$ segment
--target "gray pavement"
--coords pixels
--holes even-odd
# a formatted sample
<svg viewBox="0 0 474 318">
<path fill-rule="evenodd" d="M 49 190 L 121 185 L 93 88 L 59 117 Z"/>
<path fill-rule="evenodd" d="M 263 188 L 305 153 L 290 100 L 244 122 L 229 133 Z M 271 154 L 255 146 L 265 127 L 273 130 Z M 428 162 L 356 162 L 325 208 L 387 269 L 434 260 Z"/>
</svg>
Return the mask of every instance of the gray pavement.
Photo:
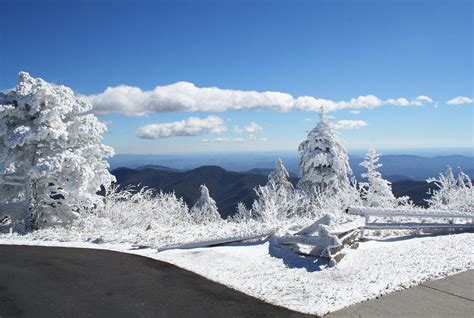
<svg viewBox="0 0 474 318">
<path fill-rule="evenodd" d="M 474 317 L 474 271 L 472 270 L 441 279 L 424 283 L 415 287 L 385 295 L 376 299 L 367 301 L 327 315 L 324 317 L 331 318 L 356 317 L 370 318 L 389 317 L 425 317 L 429 318 L 442 317 Z"/>
<path fill-rule="evenodd" d="M 127 254 L 100 250 L 48 247 L 0 246 L 0 317 L 153 317 L 304 317 L 305 315 L 291 311 L 285 308 L 274 306 L 172 265 L 143 257 Z"/>
</svg>

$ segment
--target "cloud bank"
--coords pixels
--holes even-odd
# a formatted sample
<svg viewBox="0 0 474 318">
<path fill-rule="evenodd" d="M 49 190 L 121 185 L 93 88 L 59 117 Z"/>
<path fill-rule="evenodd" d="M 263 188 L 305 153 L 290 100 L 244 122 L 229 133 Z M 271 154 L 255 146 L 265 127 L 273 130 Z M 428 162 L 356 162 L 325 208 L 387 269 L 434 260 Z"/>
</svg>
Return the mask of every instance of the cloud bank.
<svg viewBox="0 0 474 318">
<path fill-rule="evenodd" d="M 144 91 L 137 87 L 122 85 L 115 87 L 110 87 L 100 94 L 85 96 L 93 105 L 94 112 L 101 114 L 113 112 L 135 116 L 155 112 L 221 112 L 229 110 L 267 109 L 285 112 L 294 110 L 307 111 L 318 111 L 322 105 L 329 112 L 345 109 L 372 109 L 383 105 L 404 106 L 419 106 L 433 102 L 429 96 L 420 96 L 411 100 L 404 97 L 387 99 L 385 100 L 373 95 L 360 96 L 346 101 L 336 101 L 308 96 L 294 97 L 288 93 L 273 91 L 260 92 L 251 90 L 241 90 L 223 89 L 216 87 L 198 87 L 188 82 L 178 82 L 168 85 L 155 87 L 152 91 Z"/>
<path fill-rule="evenodd" d="M 338 129 L 356 129 L 367 126 L 368 125 L 365 121 L 359 120 L 338 120 L 334 125 L 335 128 Z"/>
<path fill-rule="evenodd" d="M 203 144 L 204 143 L 240 143 L 250 141 L 254 141 L 265 142 L 269 139 L 267 138 L 258 138 L 254 135 L 251 134 L 243 137 L 236 137 L 232 138 L 222 137 L 207 139 L 202 139 Z"/>
<path fill-rule="evenodd" d="M 462 96 L 458 96 L 456 97 L 451 99 L 447 101 L 447 104 L 450 105 L 457 105 L 468 104 L 472 104 L 474 103 L 474 99 L 468 97 Z"/>
<path fill-rule="evenodd" d="M 156 139 L 180 136 L 193 136 L 200 135 L 211 132 L 212 133 L 220 133 L 227 130 L 227 129 L 222 118 L 215 116 L 210 116 L 203 118 L 191 117 L 185 120 L 168 123 L 156 124 L 152 124 L 141 127 L 138 129 L 137 134 L 139 138 L 148 139 Z"/>
<path fill-rule="evenodd" d="M 263 129 L 261 126 L 254 122 L 252 122 L 248 125 L 243 127 L 242 128 L 238 126 L 234 126 L 234 131 L 240 133 L 255 133 L 255 132 L 263 130 Z"/>
</svg>

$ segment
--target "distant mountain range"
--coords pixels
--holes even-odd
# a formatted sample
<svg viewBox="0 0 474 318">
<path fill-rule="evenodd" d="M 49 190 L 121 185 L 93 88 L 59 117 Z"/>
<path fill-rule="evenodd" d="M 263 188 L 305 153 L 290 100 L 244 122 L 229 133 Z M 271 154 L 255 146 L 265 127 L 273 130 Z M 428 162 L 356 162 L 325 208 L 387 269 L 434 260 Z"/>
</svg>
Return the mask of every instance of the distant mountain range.
<svg viewBox="0 0 474 318">
<path fill-rule="evenodd" d="M 235 213 L 238 202 L 243 202 L 249 209 L 256 198 L 254 188 L 267 183 L 268 175 L 273 169 L 254 169 L 244 172 L 237 172 L 229 171 L 217 166 L 203 166 L 193 169 L 183 171 L 159 165 L 138 166 L 134 169 L 124 167 L 115 169 L 111 172 L 117 177 L 117 183 L 123 187 L 131 185 L 169 192 L 175 192 L 178 197 L 182 197 L 189 206 L 193 205 L 200 195 L 199 188 L 200 184 L 206 184 L 219 209 L 221 216 L 225 218 Z M 392 182 L 393 192 L 397 197 L 407 195 L 418 205 L 425 205 L 428 189 L 434 186 L 422 181 L 415 181 L 393 175 L 400 179 Z M 293 185 L 297 183 L 297 178 L 293 175 L 289 178 Z"/>
<path fill-rule="evenodd" d="M 299 158 L 297 154 L 285 152 L 286 153 L 261 153 L 257 154 L 243 153 L 231 154 L 155 155 L 117 155 L 109 160 L 112 169 L 123 167 L 135 169 L 147 167 L 168 170 L 176 172 L 188 171 L 206 165 L 219 166 L 230 171 L 247 172 L 260 175 L 268 175 L 269 171 L 274 169 L 276 159 L 281 157 L 286 167 L 292 176 L 296 177 L 298 173 Z M 470 156 L 457 155 L 426 157 L 411 155 L 384 155 L 379 159 L 383 166 L 380 170 L 385 178 L 393 182 L 405 180 L 425 181 L 428 177 L 433 177 L 446 170 L 449 164 L 455 171 L 459 166 L 474 180 L 474 157 Z M 360 175 L 364 172 L 364 168 L 359 165 L 364 158 L 360 156 L 350 156 L 350 164 L 356 178 L 360 180 Z"/>
<path fill-rule="evenodd" d="M 193 205 L 200 195 L 199 188 L 200 184 L 205 184 L 209 189 L 211 195 L 216 201 L 221 216 L 225 218 L 235 212 L 237 203 L 241 201 L 250 208 L 257 195 L 253 189 L 257 186 L 266 184 L 268 177 L 258 174 L 234 172 L 229 171 L 217 166 L 203 166 L 198 168 L 181 172 L 173 171 L 169 169 L 158 169 L 137 167 L 137 169 L 123 168 L 119 168 L 112 171 L 117 179 L 117 183 L 122 186 L 133 185 L 138 185 L 166 192 L 175 192 L 178 197 L 182 197 L 189 206 Z"/>
<path fill-rule="evenodd" d="M 404 179 L 425 181 L 428 178 L 438 176 L 440 172 L 446 171 L 447 166 L 451 166 L 456 172 L 459 167 L 472 178 L 474 177 L 474 157 L 470 157 L 457 155 L 429 157 L 423 157 L 411 155 L 387 155 L 385 156 L 381 156 L 380 161 L 383 165 L 379 170 L 385 177 L 387 179 L 391 181 L 399 181 Z M 359 178 L 365 169 L 359 165 L 363 158 L 350 158 L 350 164 L 356 177 Z"/>
</svg>

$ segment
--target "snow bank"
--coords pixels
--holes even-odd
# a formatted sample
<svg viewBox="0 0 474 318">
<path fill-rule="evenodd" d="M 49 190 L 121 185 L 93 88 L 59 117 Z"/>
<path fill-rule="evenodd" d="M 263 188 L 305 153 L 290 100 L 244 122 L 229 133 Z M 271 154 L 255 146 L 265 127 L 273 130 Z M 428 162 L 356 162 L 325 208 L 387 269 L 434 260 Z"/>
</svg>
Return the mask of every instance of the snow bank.
<svg viewBox="0 0 474 318">
<path fill-rule="evenodd" d="M 286 307 L 290 309 L 311 314 L 322 315 L 354 304 L 369 299 L 398 290 L 416 285 L 424 281 L 440 278 L 473 268 L 473 259 L 472 245 L 474 234 L 467 233 L 458 235 L 418 238 L 392 242 L 379 242 L 373 241 L 362 243 L 359 249 L 349 251 L 347 255 L 335 268 L 317 269 L 322 266 L 311 259 L 302 260 L 296 256 L 286 255 L 281 258 L 272 257 L 272 251 L 268 243 L 251 246 L 228 246 L 187 250 L 173 250 L 158 254 L 158 258 L 273 304 Z"/>
</svg>

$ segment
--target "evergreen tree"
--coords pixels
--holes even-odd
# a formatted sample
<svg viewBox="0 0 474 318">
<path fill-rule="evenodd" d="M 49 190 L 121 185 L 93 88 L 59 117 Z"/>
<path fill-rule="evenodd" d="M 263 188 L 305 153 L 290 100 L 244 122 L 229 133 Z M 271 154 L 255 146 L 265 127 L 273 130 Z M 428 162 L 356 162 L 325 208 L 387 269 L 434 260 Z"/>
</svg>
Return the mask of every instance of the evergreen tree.
<svg viewBox="0 0 474 318">
<path fill-rule="evenodd" d="M 312 192 L 315 188 L 319 191 L 329 191 L 337 192 L 345 187 L 350 186 L 350 182 L 348 176 L 353 173 L 349 165 L 348 156 L 346 150 L 334 131 L 328 118 L 325 113 L 323 108 L 321 108 L 320 119 L 317 125 L 309 133 L 306 140 L 299 145 L 300 159 L 300 179 L 297 187 L 308 192 Z"/>
<path fill-rule="evenodd" d="M 276 169 L 270 173 L 268 177 L 268 181 L 267 185 L 272 187 L 276 190 L 283 188 L 287 190 L 288 191 L 293 191 L 294 188 L 292 184 L 288 179 L 289 178 L 289 174 L 282 161 L 280 157 L 276 163 Z"/>
<path fill-rule="evenodd" d="M 16 89 L 0 96 L 0 162 L 4 167 L 0 179 L 3 190 L 10 186 L 17 186 L 26 201 L 26 205 L 24 217 L 25 229 L 37 228 L 41 223 L 46 224 L 67 222 L 74 218 L 75 212 L 85 207 L 91 207 L 98 202 L 97 192 L 103 186 L 107 186 L 116 179 L 108 172 L 108 163 L 102 158 L 113 156 L 113 149 L 102 144 L 102 133 L 106 130 L 106 126 L 98 121 L 94 115 L 88 113 L 92 107 L 90 103 L 75 96 L 72 90 L 64 86 L 50 84 L 39 78 L 33 78 L 27 73 L 21 72 L 18 77 Z"/>
<path fill-rule="evenodd" d="M 264 186 L 260 186 L 255 189 L 258 198 L 253 202 L 252 211 L 253 215 L 267 222 L 274 222 L 285 219 L 294 213 L 295 207 L 295 195 L 293 185 L 288 180 L 289 174 L 280 158 L 276 163 L 276 169 L 270 173 L 267 184 Z"/>
<path fill-rule="evenodd" d="M 201 223 L 209 222 L 214 221 L 221 219 L 216 203 L 210 195 L 207 187 L 203 183 L 200 187 L 201 194 L 200 197 L 194 205 L 191 212 L 196 222 Z"/>
<path fill-rule="evenodd" d="M 383 166 L 379 161 L 379 154 L 372 148 L 370 148 L 366 155 L 365 160 L 359 164 L 366 168 L 367 172 L 362 174 L 362 177 L 366 178 L 368 182 L 362 182 L 359 184 L 361 188 L 361 195 L 366 206 L 373 207 L 383 207 L 388 208 L 397 206 L 397 200 L 393 194 L 390 182 L 384 179 L 381 174 L 377 169 Z"/>
</svg>

